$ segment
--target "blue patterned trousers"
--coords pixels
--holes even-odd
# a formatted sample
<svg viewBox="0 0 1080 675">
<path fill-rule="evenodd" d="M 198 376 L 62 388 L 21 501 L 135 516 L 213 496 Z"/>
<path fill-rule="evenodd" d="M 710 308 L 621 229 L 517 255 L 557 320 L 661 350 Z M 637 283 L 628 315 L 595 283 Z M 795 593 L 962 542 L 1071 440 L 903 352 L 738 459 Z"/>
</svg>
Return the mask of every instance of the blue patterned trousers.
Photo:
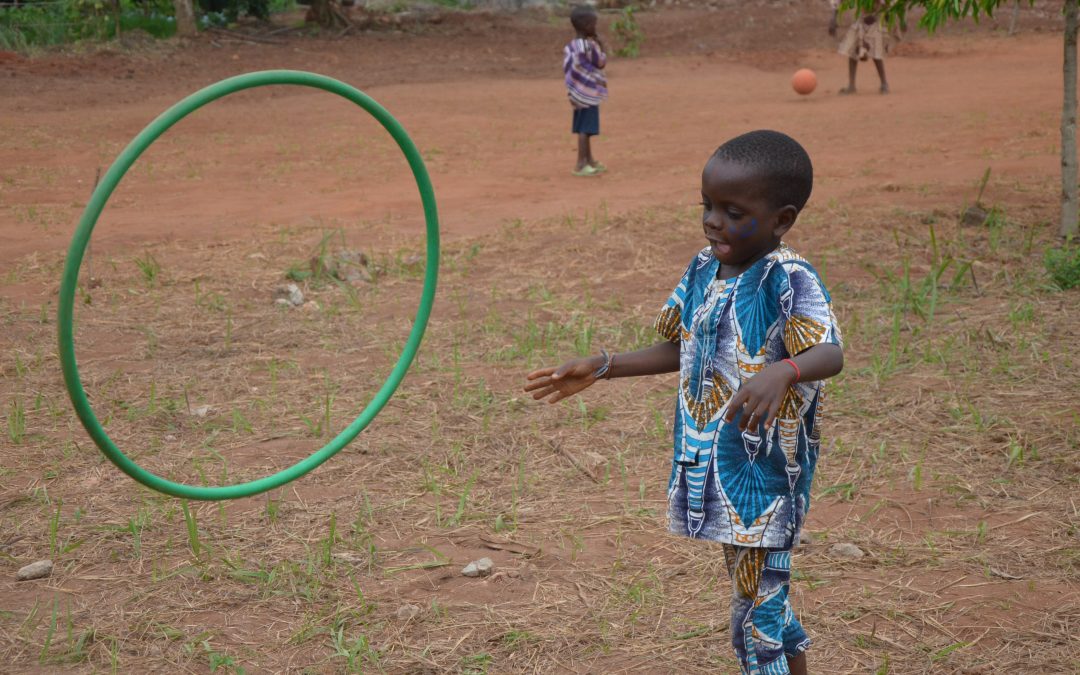
<svg viewBox="0 0 1080 675">
<path fill-rule="evenodd" d="M 795 616 L 788 599 L 790 576 L 790 551 L 747 547 L 723 544 L 727 569 L 732 582 L 731 621 L 732 641 L 743 675 L 788 675 L 787 655 L 794 656 L 806 650 L 811 642 Z"/>
</svg>

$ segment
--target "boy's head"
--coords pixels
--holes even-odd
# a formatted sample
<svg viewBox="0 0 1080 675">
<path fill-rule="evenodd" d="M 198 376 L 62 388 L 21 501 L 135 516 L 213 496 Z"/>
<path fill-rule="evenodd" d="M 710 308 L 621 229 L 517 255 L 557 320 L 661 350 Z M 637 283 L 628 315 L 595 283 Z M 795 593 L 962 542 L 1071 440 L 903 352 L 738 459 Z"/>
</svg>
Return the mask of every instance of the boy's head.
<svg viewBox="0 0 1080 675">
<path fill-rule="evenodd" d="M 736 137 L 723 144 L 713 154 L 702 172 L 703 226 L 715 256 L 724 264 L 740 272 L 775 248 L 792 225 L 809 198 L 812 189 L 813 173 L 811 161 L 804 148 L 791 137 L 775 131 L 759 130 Z"/>
<path fill-rule="evenodd" d="M 584 5 L 577 5 L 572 9 L 570 17 L 571 24 L 579 34 L 590 36 L 595 35 L 597 16 L 595 9 L 590 6 Z"/>
</svg>

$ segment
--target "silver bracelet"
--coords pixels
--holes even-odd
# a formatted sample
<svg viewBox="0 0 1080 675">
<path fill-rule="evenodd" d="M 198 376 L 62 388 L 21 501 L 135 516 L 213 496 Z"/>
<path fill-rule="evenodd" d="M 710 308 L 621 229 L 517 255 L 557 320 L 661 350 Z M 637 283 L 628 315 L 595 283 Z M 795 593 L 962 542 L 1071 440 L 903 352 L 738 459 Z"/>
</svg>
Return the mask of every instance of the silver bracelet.
<svg viewBox="0 0 1080 675">
<path fill-rule="evenodd" d="M 612 354 L 601 348 L 601 353 L 604 358 L 604 362 L 593 374 L 594 379 L 610 379 L 612 371 L 614 358 Z"/>
</svg>

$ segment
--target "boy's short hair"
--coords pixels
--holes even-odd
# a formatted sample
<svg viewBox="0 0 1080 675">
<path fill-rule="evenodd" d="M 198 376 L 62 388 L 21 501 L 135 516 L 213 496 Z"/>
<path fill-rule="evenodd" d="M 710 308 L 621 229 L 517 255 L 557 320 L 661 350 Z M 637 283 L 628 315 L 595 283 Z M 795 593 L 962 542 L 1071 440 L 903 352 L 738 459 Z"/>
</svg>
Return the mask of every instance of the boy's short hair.
<svg viewBox="0 0 1080 675">
<path fill-rule="evenodd" d="M 724 143 L 713 153 L 712 158 L 730 161 L 759 172 L 767 184 L 768 199 L 777 207 L 792 205 L 801 212 L 811 194 L 813 182 L 813 169 L 809 155 L 799 143 L 789 136 L 780 132 L 768 130 L 757 130 L 736 137 Z"/>
<path fill-rule="evenodd" d="M 597 12 L 593 7 L 586 5 L 577 5 L 572 8 L 570 16 L 570 20 L 574 28 L 578 30 L 584 30 L 586 21 L 590 19 L 597 19 Z"/>
</svg>

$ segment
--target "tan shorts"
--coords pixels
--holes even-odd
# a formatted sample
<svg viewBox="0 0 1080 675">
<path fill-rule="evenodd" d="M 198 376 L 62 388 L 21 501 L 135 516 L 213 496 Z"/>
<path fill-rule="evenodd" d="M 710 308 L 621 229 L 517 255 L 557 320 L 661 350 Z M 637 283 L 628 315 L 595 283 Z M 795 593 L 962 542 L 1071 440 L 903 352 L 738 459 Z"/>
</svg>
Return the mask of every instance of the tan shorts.
<svg viewBox="0 0 1080 675">
<path fill-rule="evenodd" d="M 866 25 L 860 17 L 850 27 L 839 45 L 838 52 L 843 55 L 853 59 L 865 60 L 866 59 L 883 60 L 888 52 L 887 35 L 883 29 L 880 18 L 872 24 Z"/>
</svg>

